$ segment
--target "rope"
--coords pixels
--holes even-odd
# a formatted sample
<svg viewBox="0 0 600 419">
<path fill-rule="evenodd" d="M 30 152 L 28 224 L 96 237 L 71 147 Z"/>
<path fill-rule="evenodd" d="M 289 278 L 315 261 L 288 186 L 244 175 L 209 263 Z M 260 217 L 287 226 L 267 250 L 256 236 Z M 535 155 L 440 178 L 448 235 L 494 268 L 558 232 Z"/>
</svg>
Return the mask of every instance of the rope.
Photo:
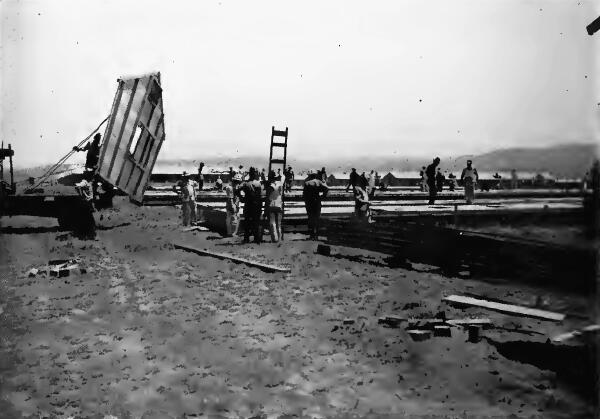
<svg viewBox="0 0 600 419">
<path fill-rule="evenodd" d="M 38 183 L 31 187 L 26 189 L 25 192 L 31 191 L 39 186 L 44 182 L 67 160 L 73 155 L 76 151 L 72 149 L 55 164 L 42 175 Z M 77 148 L 81 147 L 85 142 L 89 140 L 94 133 L 98 131 L 103 124 L 109 119 L 110 115 L 109 115 L 84 139 L 75 147 Z"/>
</svg>

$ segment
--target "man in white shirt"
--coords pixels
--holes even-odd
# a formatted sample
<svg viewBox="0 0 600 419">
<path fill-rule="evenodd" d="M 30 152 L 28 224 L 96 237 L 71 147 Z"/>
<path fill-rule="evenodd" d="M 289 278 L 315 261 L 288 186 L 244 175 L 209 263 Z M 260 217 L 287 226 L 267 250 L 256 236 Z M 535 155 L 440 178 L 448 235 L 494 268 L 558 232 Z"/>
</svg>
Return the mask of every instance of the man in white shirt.
<svg viewBox="0 0 600 419">
<path fill-rule="evenodd" d="M 374 198 L 376 187 L 375 189 L 376 178 L 375 171 L 371 170 L 370 174 L 368 176 L 368 186 L 369 190 L 368 191 L 369 199 L 373 199 Z"/>
<path fill-rule="evenodd" d="M 197 182 L 189 178 L 189 175 L 184 171 L 181 178 L 173 188 L 174 191 L 180 193 L 182 204 L 182 213 L 183 225 L 187 226 L 196 222 L 196 200 L 197 190 L 199 186 Z"/>
<path fill-rule="evenodd" d="M 241 174 L 236 174 L 232 177 L 230 185 L 225 186 L 226 198 L 226 228 L 228 237 L 234 237 L 238 235 L 239 223 L 240 218 L 239 214 L 240 202 L 239 190 L 242 179 Z"/>
<path fill-rule="evenodd" d="M 474 195 L 475 185 L 478 180 L 478 174 L 476 169 L 472 167 L 472 160 L 467 160 L 467 167 L 463 169 L 461 176 L 461 180 L 464 184 L 465 196 L 467 204 L 472 204 L 474 201 Z"/>
</svg>

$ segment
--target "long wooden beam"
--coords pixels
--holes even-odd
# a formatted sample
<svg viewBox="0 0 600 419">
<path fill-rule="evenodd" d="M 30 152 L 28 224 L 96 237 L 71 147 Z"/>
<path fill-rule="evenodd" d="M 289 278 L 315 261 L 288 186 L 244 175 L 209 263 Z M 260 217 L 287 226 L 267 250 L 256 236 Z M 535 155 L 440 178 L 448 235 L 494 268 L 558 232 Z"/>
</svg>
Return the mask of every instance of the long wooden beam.
<svg viewBox="0 0 600 419">
<path fill-rule="evenodd" d="M 226 259 L 231 260 L 235 262 L 242 263 L 265 270 L 270 271 L 289 273 L 292 272 L 290 268 L 276 266 L 257 262 L 242 258 L 227 254 L 215 252 L 204 249 L 199 249 L 187 246 L 175 244 L 174 245 L 175 248 L 195 253 L 200 255 L 209 256 L 215 257 L 221 259 Z"/>
<path fill-rule="evenodd" d="M 463 305 L 480 307 L 500 312 L 506 314 L 543 319 L 545 320 L 558 321 L 564 321 L 565 315 L 563 314 L 525 307 L 509 304 L 499 303 L 471 297 L 455 295 L 451 295 L 443 298 L 443 301 L 456 304 Z"/>
</svg>

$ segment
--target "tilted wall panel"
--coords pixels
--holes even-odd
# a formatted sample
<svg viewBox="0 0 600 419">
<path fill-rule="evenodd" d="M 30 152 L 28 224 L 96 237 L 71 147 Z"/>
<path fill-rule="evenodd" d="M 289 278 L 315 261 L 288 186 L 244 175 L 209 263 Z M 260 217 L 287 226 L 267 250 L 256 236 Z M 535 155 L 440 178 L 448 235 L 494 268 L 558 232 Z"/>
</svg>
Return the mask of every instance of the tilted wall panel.
<svg viewBox="0 0 600 419">
<path fill-rule="evenodd" d="M 156 73 L 134 78 L 120 80 L 119 85 L 101 148 L 99 165 L 96 173 L 106 181 L 128 194 L 134 202 L 141 203 L 148 180 L 164 137 L 164 124 L 162 94 L 160 86 L 160 75 Z M 149 124 L 153 125 L 153 131 L 148 131 Z M 160 138 L 155 135 L 159 133 L 154 131 L 160 131 Z"/>
</svg>

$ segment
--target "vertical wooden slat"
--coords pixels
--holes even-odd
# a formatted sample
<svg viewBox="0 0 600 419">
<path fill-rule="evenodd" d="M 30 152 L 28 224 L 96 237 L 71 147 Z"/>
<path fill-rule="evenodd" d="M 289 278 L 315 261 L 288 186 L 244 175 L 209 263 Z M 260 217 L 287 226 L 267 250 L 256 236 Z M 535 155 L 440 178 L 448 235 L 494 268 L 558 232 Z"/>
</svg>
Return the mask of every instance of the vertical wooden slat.
<svg viewBox="0 0 600 419">
<path fill-rule="evenodd" d="M 124 115 L 119 134 L 116 141 L 110 163 L 107 173 L 107 176 L 110 177 L 114 164 L 116 158 L 118 154 L 120 144 L 122 140 L 123 133 L 126 125 L 137 88 L 140 79 L 136 78 L 133 85 L 130 98 Z"/>
<path fill-rule="evenodd" d="M 117 112 L 121 99 L 124 87 L 124 82 L 121 80 L 119 80 L 118 88 L 114 98 L 113 103 L 111 110 L 111 115 L 109 123 L 105 131 L 103 139 L 103 144 L 98 164 L 98 168 L 99 170 L 102 166 L 108 145 L 108 140 L 110 137 L 113 126 L 116 118 Z"/>
</svg>

